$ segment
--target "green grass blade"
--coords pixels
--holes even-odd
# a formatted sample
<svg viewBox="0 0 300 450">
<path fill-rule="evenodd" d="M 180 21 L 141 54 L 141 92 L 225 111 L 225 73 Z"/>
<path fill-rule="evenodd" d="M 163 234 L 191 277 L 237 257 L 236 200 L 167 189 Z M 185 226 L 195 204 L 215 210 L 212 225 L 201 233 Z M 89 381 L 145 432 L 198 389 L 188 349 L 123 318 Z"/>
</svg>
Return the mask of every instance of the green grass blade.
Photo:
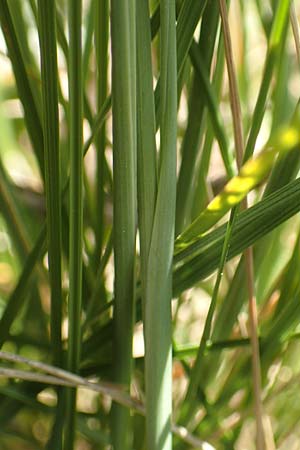
<svg viewBox="0 0 300 450">
<path fill-rule="evenodd" d="M 146 280 L 147 265 L 152 233 L 157 191 L 157 170 L 156 153 L 155 130 L 154 96 L 153 91 L 151 51 L 151 43 L 150 24 L 148 6 L 147 0 L 137 2 L 137 140 L 138 194 L 138 206 L 141 258 L 141 266 L 142 270 L 141 279 L 143 286 Z"/>
<path fill-rule="evenodd" d="M 300 180 L 295 180 L 277 191 L 247 210 L 239 214 L 236 220 L 228 254 L 229 259 L 239 254 L 244 250 L 298 212 L 300 208 L 298 204 L 300 192 Z M 223 225 L 210 233 L 199 238 L 198 242 L 191 244 L 176 255 L 174 260 L 176 267 L 176 274 L 174 277 L 174 296 L 211 274 L 218 266 L 220 259 L 222 244 L 224 238 L 226 225 Z"/>
<path fill-rule="evenodd" d="M 81 0 L 71 0 L 68 2 L 69 36 L 69 65 L 68 69 L 69 87 L 70 121 L 70 136 L 69 140 L 70 146 L 70 246 L 69 269 L 69 293 L 68 314 L 69 320 L 68 343 L 68 370 L 75 373 L 79 370 L 81 335 L 81 314 L 82 292 L 82 254 L 83 232 L 83 171 L 82 138 L 82 124 L 83 120 L 82 115 L 83 106 L 82 73 L 81 38 L 81 17 L 82 9 Z M 65 450 L 72 450 L 74 445 L 76 409 L 76 390 L 68 390 L 66 418 Z"/>
<path fill-rule="evenodd" d="M 172 448 L 171 422 L 172 406 L 172 363 L 171 330 L 172 263 L 174 239 L 174 228 L 176 192 L 176 130 L 177 100 L 175 94 L 177 90 L 175 8 L 175 4 L 168 1 L 162 1 L 160 5 L 161 21 L 160 49 L 161 65 L 161 82 L 160 86 L 161 112 L 160 122 L 161 126 L 161 140 L 158 191 L 148 263 L 145 310 L 146 324 L 145 336 L 146 356 L 145 366 L 146 370 L 146 442 L 147 448 L 155 450 L 167 450 Z"/>
<path fill-rule="evenodd" d="M 276 61 L 280 48 L 283 43 L 284 29 L 289 17 L 289 12 L 290 0 L 283 0 L 278 3 L 272 27 L 269 41 L 268 52 L 266 59 L 262 80 L 257 100 L 253 114 L 251 127 L 245 149 L 244 157 L 244 161 L 250 158 L 253 153 L 257 136 L 259 132 L 264 115 L 266 102 L 271 82 Z"/>
<path fill-rule="evenodd" d="M 176 29 L 177 43 L 178 46 L 177 51 L 177 77 L 179 77 L 184 67 L 184 66 L 196 27 L 205 9 L 208 0 L 200 0 L 196 2 L 192 0 L 184 0 L 180 10 Z M 155 96 L 156 126 L 158 127 L 161 113 L 160 84 L 160 80 L 159 78 L 155 90 Z M 157 8 L 157 13 L 159 13 L 159 8 Z M 157 19 L 160 15 L 156 15 Z"/>
<path fill-rule="evenodd" d="M 41 64 L 43 107 L 45 171 L 45 186 L 47 217 L 48 251 L 49 266 L 51 293 L 51 335 L 55 365 L 62 365 L 61 325 L 62 321 L 62 298 L 61 275 L 61 208 L 59 154 L 59 133 L 58 110 L 58 93 L 56 41 L 55 2 L 51 1 L 44 2 L 39 0 L 38 4 L 39 18 L 39 34 L 41 54 Z"/>
<path fill-rule="evenodd" d="M 210 83 L 208 74 L 205 71 L 205 65 L 198 47 L 194 41 L 190 51 L 191 58 L 198 75 L 201 81 L 203 89 L 203 93 L 205 97 L 207 106 L 210 114 L 210 119 L 214 129 L 216 139 L 217 139 L 228 178 L 233 177 L 234 173 L 232 163 L 232 159 L 229 154 L 226 134 L 222 124 L 222 121 L 218 106 L 218 102 L 212 87 Z"/>
<path fill-rule="evenodd" d="M 300 141 L 298 117 L 300 110 L 298 106 L 292 121 L 291 125 L 280 130 L 271 138 L 263 151 L 257 157 L 246 162 L 240 171 L 239 175 L 231 179 L 220 194 L 212 200 L 208 206 L 188 228 L 178 238 L 176 244 L 177 248 L 181 248 L 201 234 L 205 232 L 210 228 L 229 211 L 232 207 L 240 202 L 259 182 L 263 180 L 270 170 L 273 164 L 274 159 L 278 153 L 282 156 L 295 149 L 299 148 Z"/>
<path fill-rule="evenodd" d="M 202 149 L 196 183 L 196 187 L 193 194 L 192 220 L 194 220 L 205 207 L 208 202 L 208 192 L 207 179 L 212 151 L 212 147 L 215 137 L 213 127 L 210 120 L 208 120 L 206 134 Z M 213 81 L 214 90 L 215 90 L 217 98 L 219 98 L 222 86 L 224 67 L 224 47 L 222 37 L 221 35 L 220 37 L 218 49 L 216 66 Z"/>
<path fill-rule="evenodd" d="M 192 175 L 195 167 L 204 125 L 204 115 L 206 102 L 203 93 L 203 87 L 196 72 L 189 91 L 189 109 L 188 120 L 181 147 L 181 161 L 177 185 L 176 214 L 176 236 L 181 232 L 186 224 L 190 223 L 189 212 L 194 180 Z M 204 11 L 199 42 L 199 47 L 207 66 L 205 69 L 209 73 L 211 63 L 214 45 L 216 37 L 218 21 L 218 10 L 210 1 Z M 179 42 L 180 37 L 179 32 L 177 36 Z"/>
<path fill-rule="evenodd" d="M 107 83 L 108 61 L 108 39 L 109 13 L 108 0 L 100 1 L 95 1 L 95 40 L 97 67 L 97 108 L 99 112 L 105 103 L 107 95 Z M 96 142 L 97 152 L 97 166 L 96 189 L 96 198 L 95 198 L 97 207 L 96 224 L 96 248 L 95 257 L 101 255 L 104 235 L 104 196 L 105 174 L 105 162 L 106 132 L 105 121 L 99 131 Z"/>
<path fill-rule="evenodd" d="M 62 244 L 61 215 L 61 191 L 60 172 L 59 139 L 58 94 L 58 74 L 56 44 L 56 14 L 55 1 L 44 2 L 39 0 L 38 4 L 39 22 L 39 32 L 41 63 L 42 96 L 43 100 L 43 124 L 45 171 L 45 187 L 46 203 L 48 254 L 49 272 L 51 296 L 51 306 L 50 323 L 52 350 L 55 365 L 62 366 L 63 361 L 61 327 L 62 329 L 62 285 L 61 266 Z M 49 443 L 47 448 L 54 448 L 58 450 L 62 448 L 63 419 L 64 415 L 63 397 L 64 393 L 61 388 L 57 390 L 58 400 L 57 416 Z"/>
<path fill-rule="evenodd" d="M 112 94 L 113 128 L 114 214 L 113 223 L 114 241 L 115 289 L 114 322 L 114 380 L 129 389 L 132 369 L 132 344 L 134 313 L 135 287 L 135 257 L 136 219 L 136 56 L 135 32 L 136 28 L 135 17 L 136 13 L 135 2 L 128 3 L 123 1 L 113 0 L 111 4 L 111 34 L 112 56 Z M 132 448 L 132 430 L 130 422 L 130 412 L 127 408 L 113 403 L 112 412 L 112 439 L 115 450 Z"/>
</svg>

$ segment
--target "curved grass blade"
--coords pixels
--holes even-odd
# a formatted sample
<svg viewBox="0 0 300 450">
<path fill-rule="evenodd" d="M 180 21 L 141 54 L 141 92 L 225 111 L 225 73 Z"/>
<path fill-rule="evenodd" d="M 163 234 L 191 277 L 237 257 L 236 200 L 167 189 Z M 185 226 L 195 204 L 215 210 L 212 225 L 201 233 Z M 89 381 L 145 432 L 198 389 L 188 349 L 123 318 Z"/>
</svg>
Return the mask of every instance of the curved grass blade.
<svg viewBox="0 0 300 450">
<path fill-rule="evenodd" d="M 291 125 L 280 130 L 274 135 L 261 153 L 257 157 L 246 162 L 241 169 L 239 174 L 228 182 L 223 191 L 216 197 L 211 202 L 208 206 L 188 228 L 177 238 L 176 245 L 177 251 L 179 251 L 202 234 L 208 230 L 222 218 L 232 207 L 240 202 L 258 183 L 264 179 L 272 167 L 274 159 L 278 153 L 281 157 L 300 146 L 299 121 L 299 115 L 300 109 L 298 106 L 293 119 Z"/>
<path fill-rule="evenodd" d="M 277 191 L 247 210 L 241 213 L 237 216 L 228 254 L 228 260 L 237 255 L 271 231 L 297 213 L 300 209 L 299 201 L 300 197 L 300 180 L 297 179 Z M 198 241 L 189 245 L 176 254 L 174 260 L 175 268 L 173 292 L 175 296 L 192 286 L 212 273 L 218 267 L 225 233 L 226 225 L 222 225 L 210 233 L 199 238 Z"/>
</svg>

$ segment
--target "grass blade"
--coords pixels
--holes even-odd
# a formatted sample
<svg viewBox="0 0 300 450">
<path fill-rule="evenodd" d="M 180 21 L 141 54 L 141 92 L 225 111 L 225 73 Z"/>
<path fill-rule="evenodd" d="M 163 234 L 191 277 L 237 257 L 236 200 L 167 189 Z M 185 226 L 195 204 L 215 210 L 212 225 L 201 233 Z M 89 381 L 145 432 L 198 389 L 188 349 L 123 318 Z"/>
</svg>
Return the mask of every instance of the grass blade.
<svg viewBox="0 0 300 450">
<path fill-rule="evenodd" d="M 113 161 L 114 183 L 114 215 L 113 222 L 114 244 L 115 284 L 114 327 L 114 380 L 129 389 L 132 369 L 132 344 L 134 313 L 135 287 L 135 256 L 136 218 L 136 72 L 135 3 L 113 0 L 111 4 L 111 34 L 112 56 L 112 99 L 113 121 Z M 132 433 L 130 421 L 130 411 L 122 406 L 113 404 L 112 411 L 112 439 L 115 450 L 132 448 Z"/>
<path fill-rule="evenodd" d="M 298 130 L 299 116 L 300 109 L 298 105 L 290 125 L 278 131 L 275 136 L 271 137 L 265 148 L 257 157 L 246 162 L 238 175 L 229 181 L 222 192 L 212 200 L 208 206 L 198 217 L 177 239 L 176 244 L 177 248 L 181 248 L 201 234 L 205 232 L 230 210 L 230 208 L 237 204 L 262 180 L 263 180 L 271 168 L 275 157 L 278 152 L 281 157 L 299 147 L 300 137 Z"/>
<path fill-rule="evenodd" d="M 148 263 L 148 270 L 146 284 L 145 316 L 146 320 L 145 340 L 146 352 L 145 368 L 146 392 L 146 442 L 147 448 L 155 450 L 170 450 L 172 446 L 171 425 L 172 403 L 172 359 L 171 336 L 172 259 L 173 255 L 175 206 L 176 196 L 176 129 L 177 101 L 176 97 L 177 85 L 176 39 L 175 16 L 175 3 L 163 0 L 160 4 L 161 30 L 160 40 L 161 74 L 160 94 L 161 104 L 161 136 L 160 159 L 158 189 L 154 220 Z"/>
<path fill-rule="evenodd" d="M 59 138 L 57 74 L 56 34 L 55 9 L 55 1 L 50 1 L 44 2 L 39 0 L 38 4 L 39 18 L 39 32 L 41 55 L 41 69 L 42 81 L 44 137 L 45 173 L 45 187 L 47 215 L 48 253 L 51 291 L 51 335 L 53 348 L 54 360 L 56 365 L 62 365 L 62 359 L 61 328 L 62 318 L 62 298 L 61 275 L 61 208 L 59 154 Z"/>
<path fill-rule="evenodd" d="M 69 320 L 68 341 L 68 369 L 74 373 L 78 372 L 80 357 L 81 333 L 82 274 L 82 253 L 83 231 L 83 196 L 82 192 L 83 186 L 82 121 L 82 112 L 83 108 L 81 38 L 81 17 L 82 9 L 81 0 L 71 0 L 68 2 L 69 22 L 69 65 L 68 69 L 69 87 L 70 121 L 70 136 L 69 140 L 70 148 L 70 228 L 69 285 L 69 292 L 68 315 Z M 72 450 L 74 445 L 76 408 L 76 390 L 68 390 L 66 418 L 65 441 L 65 450 Z"/>
</svg>

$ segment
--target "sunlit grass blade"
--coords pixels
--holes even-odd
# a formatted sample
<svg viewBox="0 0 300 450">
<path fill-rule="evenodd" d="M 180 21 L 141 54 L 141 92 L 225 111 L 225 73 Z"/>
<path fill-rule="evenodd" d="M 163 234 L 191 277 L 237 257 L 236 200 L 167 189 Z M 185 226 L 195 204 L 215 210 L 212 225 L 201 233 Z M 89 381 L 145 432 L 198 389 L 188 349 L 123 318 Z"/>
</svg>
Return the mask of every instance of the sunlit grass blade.
<svg viewBox="0 0 300 450">
<path fill-rule="evenodd" d="M 114 350 L 114 380 L 129 389 L 132 375 L 132 346 L 135 294 L 135 251 L 136 229 L 136 98 L 136 11 L 135 2 L 127 3 L 114 0 L 111 3 L 111 35 L 112 57 L 112 89 L 113 137 L 114 215 L 113 220 L 115 281 L 114 285 L 115 299 L 113 317 L 114 336 L 113 340 Z M 130 422 L 130 412 L 127 408 L 113 403 L 112 410 L 112 439 L 115 450 L 132 448 L 132 430 Z"/>
<path fill-rule="evenodd" d="M 241 201 L 259 182 L 263 180 L 270 170 L 273 164 L 274 159 L 277 154 L 283 156 L 290 151 L 299 148 L 300 136 L 298 130 L 299 116 L 299 106 L 292 120 L 291 125 L 280 130 L 271 138 L 263 151 L 257 157 L 246 162 L 240 171 L 239 175 L 231 179 L 220 194 L 212 200 L 208 206 L 198 217 L 178 238 L 175 245 L 179 249 L 185 246 L 186 244 L 205 232 L 221 219 L 230 209 Z"/>
<path fill-rule="evenodd" d="M 299 211 L 298 201 L 300 193 L 300 180 L 295 180 L 277 191 L 247 210 L 239 214 L 236 220 L 228 254 L 228 259 L 239 254 L 247 247 L 254 244 L 255 242 Z M 199 238 L 197 242 L 191 244 L 175 255 L 176 273 L 174 277 L 174 295 L 176 295 L 209 275 L 217 268 L 219 263 L 226 225 L 222 225 L 210 233 Z"/>
</svg>

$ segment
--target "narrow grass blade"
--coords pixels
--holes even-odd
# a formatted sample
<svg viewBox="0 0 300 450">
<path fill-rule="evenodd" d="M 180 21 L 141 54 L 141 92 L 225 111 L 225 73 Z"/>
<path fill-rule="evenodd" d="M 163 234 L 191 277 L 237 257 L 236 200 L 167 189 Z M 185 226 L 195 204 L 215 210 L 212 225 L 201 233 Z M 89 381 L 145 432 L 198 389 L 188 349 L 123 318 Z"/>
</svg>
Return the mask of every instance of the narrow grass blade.
<svg viewBox="0 0 300 450">
<path fill-rule="evenodd" d="M 290 183 L 277 191 L 247 210 L 239 214 L 236 220 L 228 254 L 228 259 L 241 253 L 244 249 L 253 244 L 259 239 L 264 236 L 299 211 L 300 181 L 298 180 Z M 198 242 L 191 244 L 180 252 L 175 255 L 175 259 L 176 275 L 174 275 L 174 295 L 177 295 L 185 289 L 193 285 L 210 274 L 218 267 L 223 243 L 226 225 L 223 225 L 210 233 L 198 239 Z"/>
<path fill-rule="evenodd" d="M 271 31 L 268 47 L 268 53 L 266 59 L 263 76 L 252 119 L 252 123 L 245 150 L 244 157 L 244 161 L 250 158 L 253 153 L 257 136 L 259 132 L 264 114 L 266 102 L 270 86 L 277 57 L 279 52 L 280 46 L 284 44 L 283 39 L 285 26 L 288 20 L 289 14 L 290 0 L 283 0 L 278 3 Z"/>
<path fill-rule="evenodd" d="M 146 375 L 146 443 L 147 448 L 155 450 L 170 450 L 172 446 L 171 426 L 172 404 L 172 361 L 171 328 L 172 265 L 174 238 L 174 231 L 176 192 L 176 131 L 177 101 L 176 96 L 177 82 L 175 3 L 163 0 L 160 4 L 161 30 L 160 40 L 161 76 L 160 92 L 161 108 L 160 160 L 158 189 L 152 235 L 148 261 L 148 269 L 146 283 L 146 297 L 145 306 L 146 328 L 145 333 L 146 359 L 145 363 Z"/>
<path fill-rule="evenodd" d="M 194 181 L 193 177 L 194 169 L 199 151 L 199 146 L 203 131 L 205 106 L 206 102 L 203 93 L 203 87 L 198 78 L 196 73 L 189 91 L 189 109 L 188 120 L 186 129 L 181 147 L 181 161 L 177 185 L 176 214 L 176 236 L 182 231 L 184 226 L 190 222 L 188 213 L 190 206 L 190 201 Z M 212 59 L 213 50 L 216 37 L 218 20 L 218 10 L 210 1 L 204 11 L 199 42 L 199 47 L 207 66 L 206 70 L 209 72 Z M 178 32 L 177 38 L 179 43 L 180 36 Z"/>
<path fill-rule="evenodd" d="M 70 0 L 68 3 L 69 35 L 69 65 L 68 69 L 69 87 L 70 121 L 69 139 L 70 147 L 70 237 L 69 280 L 68 326 L 68 369 L 74 373 L 78 372 L 80 357 L 81 331 L 82 276 L 82 253 L 83 231 L 83 195 L 82 191 L 83 183 L 82 126 L 82 113 L 83 107 L 81 37 L 81 17 L 82 9 L 81 0 Z M 76 390 L 68 390 L 66 418 L 65 439 L 65 450 L 72 450 L 74 445 L 76 409 Z"/>
<path fill-rule="evenodd" d="M 51 335 L 55 365 L 61 365 L 62 361 L 61 327 L 62 319 L 62 298 L 61 275 L 61 209 L 59 151 L 58 94 L 58 78 L 56 42 L 55 1 L 50 1 L 46 2 L 38 1 L 39 21 L 39 33 L 41 56 L 41 67 L 42 81 L 44 137 L 45 173 L 45 187 L 47 215 L 48 252 L 51 294 Z"/>
<path fill-rule="evenodd" d="M 178 54 L 177 61 L 177 77 L 179 77 L 183 69 L 188 53 L 196 27 L 205 9 L 208 0 L 200 0 L 196 2 L 192 0 L 184 0 L 180 10 L 176 30 L 177 42 L 178 46 L 177 50 Z M 158 127 L 161 113 L 160 82 L 159 78 L 155 90 L 155 99 L 156 125 Z M 155 17 L 159 18 L 160 10 L 158 6 L 157 10 L 157 14 Z M 155 23 L 158 24 L 158 19 Z"/>
<path fill-rule="evenodd" d="M 205 65 L 198 47 L 194 41 L 190 51 L 193 64 L 201 81 L 206 102 L 210 115 L 210 119 L 214 129 L 216 139 L 217 139 L 228 178 L 233 177 L 234 173 L 232 165 L 232 159 L 229 154 L 226 134 L 222 124 L 222 121 L 218 106 L 218 102 L 216 98 L 215 94 L 209 80 L 209 75 L 205 71 Z"/>
<path fill-rule="evenodd" d="M 59 366 L 63 365 L 62 340 L 61 332 L 62 324 L 62 285 L 61 266 L 62 244 L 61 217 L 61 192 L 59 146 L 58 88 L 58 72 L 56 46 L 56 14 L 55 1 L 44 1 L 38 0 L 40 53 L 41 57 L 41 71 L 43 106 L 43 124 L 45 171 L 45 184 L 48 244 L 48 255 L 51 297 L 51 311 L 50 320 L 52 351 L 55 364 Z M 49 448 L 55 444 L 56 449 L 62 449 L 63 420 L 64 415 L 62 402 L 64 394 L 62 390 L 57 389 L 58 401 L 57 416 L 48 447 Z"/>
<path fill-rule="evenodd" d="M 206 231 L 228 212 L 229 209 L 240 202 L 247 194 L 252 189 L 267 175 L 271 168 L 275 157 L 278 153 L 282 156 L 291 151 L 299 147 L 300 139 L 298 128 L 299 117 L 297 117 L 299 113 L 299 108 L 298 106 L 295 115 L 290 126 L 278 131 L 271 139 L 259 156 L 246 162 L 238 175 L 230 180 L 225 187 L 221 194 L 214 198 L 208 206 L 189 227 L 177 238 L 176 247 L 180 249 L 198 236 Z"/>
<path fill-rule="evenodd" d="M 102 1 L 100 2 L 96 0 L 95 5 L 95 39 L 97 70 L 97 108 L 99 112 L 107 100 L 107 83 L 108 61 L 108 44 L 109 10 L 109 5 L 107 0 Z M 95 254 L 96 260 L 101 255 L 105 229 L 104 216 L 104 198 L 105 176 L 105 159 L 106 137 L 106 132 L 105 121 L 100 129 L 96 140 L 97 154 L 96 199 L 96 209 L 97 213 L 96 218 L 96 250 Z"/>
<path fill-rule="evenodd" d="M 148 0 L 142 0 L 137 3 L 137 138 L 138 190 L 138 205 L 141 259 L 141 269 L 142 267 L 141 279 L 143 287 L 146 280 L 147 265 L 152 233 L 157 192 L 157 170 L 156 153 L 155 130 L 155 120 L 152 67 L 151 54 L 151 40 Z"/>
<path fill-rule="evenodd" d="M 134 316 L 135 290 L 135 259 L 136 217 L 136 40 L 135 36 L 136 28 L 136 11 L 135 2 L 128 3 L 123 1 L 113 0 L 111 4 L 111 34 L 112 56 L 112 99 L 113 121 L 113 139 L 114 209 L 113 228 L 114 232 L 115 300 L 113 321 L 114 329 L 114 380 L 129 389 L 132 369 L 132 343 Z M 113 404 L 112 411 L 112 439 L 115 450 L 132 448 L 132 431 L 130 421 L 130 411 L 126 408 L 119 405 Z"/>
</svg>

